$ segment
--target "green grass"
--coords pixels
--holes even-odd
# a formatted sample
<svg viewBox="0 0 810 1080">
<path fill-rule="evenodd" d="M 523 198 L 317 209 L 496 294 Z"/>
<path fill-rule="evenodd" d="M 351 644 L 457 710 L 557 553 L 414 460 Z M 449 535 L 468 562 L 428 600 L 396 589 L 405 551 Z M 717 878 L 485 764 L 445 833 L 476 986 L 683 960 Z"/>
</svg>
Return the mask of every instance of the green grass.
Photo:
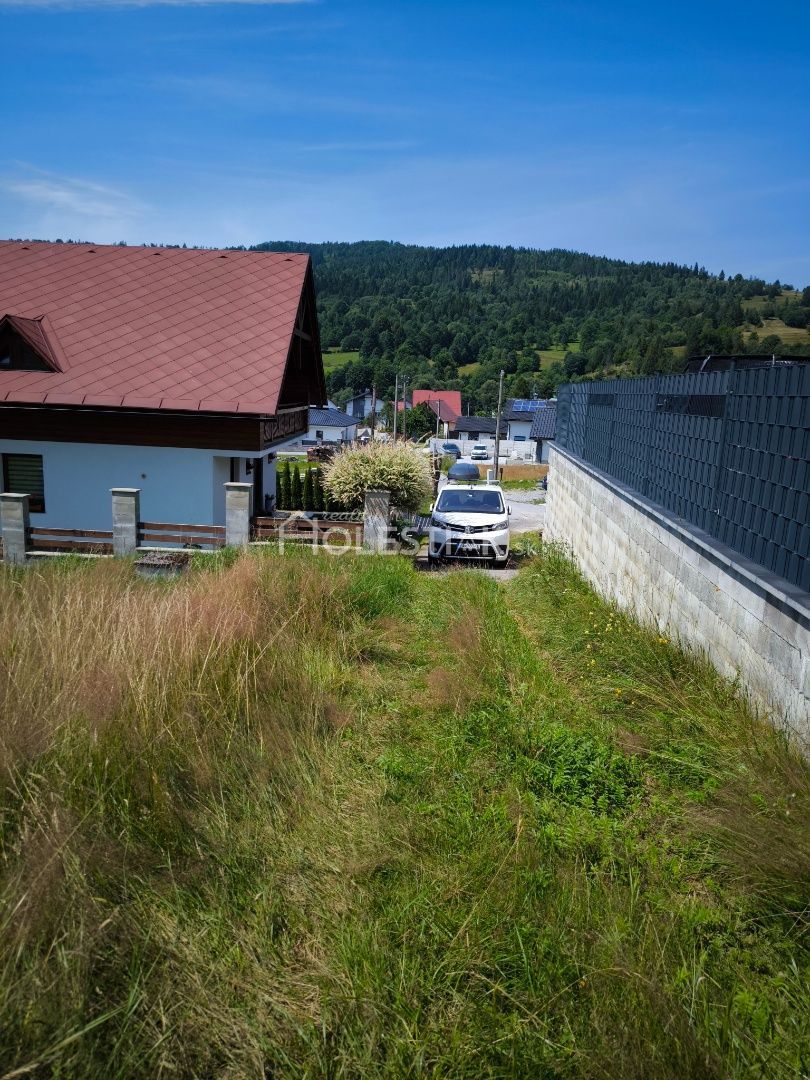
<svg viewBox="0 0 810 1080">
<path fill-rule="evenodd" d="M 0 805 L 2 812 L 0 951 L 0 1071 L 66 1077 L 240 1076 L 254 1077 L 795 1076 L 807 1071 L 810 1030 L 805 932 L 808 903 L 808 767 L 773 729 L 757 721 L 713 669 L 599 601 L 556 550 L 543 547 L 507 588 L 475 572 L 419 574 L 400 557 L 331 557 L 307 552 L 222 559 L 172 584 L 139 581 L 127 563 L 55 564 L 32 573 L 0 572 Z"/>
<path fill-rule="evenodd" d="M 789 327 L 780 319 L 773 318 L 763 320 L 763 325 L 755 328 L 760 340 L 770 335 L 778 335 L 784 344 L 810 343 L 810 329 L 799 327 Z"/>
<path fill-rule="evenodd" d="M 343 351 L 330 349 L 323 352 L 323 359 L 324 369 L 327 374 L 335 370 L 349 362 L 358 360 L 360 355 L 359 351 Z"/>
<path fill-rule="evenodd" d="M 763 325 L 754 328 L 760 340 L 770 335 L 777 335 L 785 345 L 804 344 L 810 343 L 810 328 L 789 327 L 780 318 L 771 318 L 763 320 Z M 761 311 L 765 306 L 775 302 L 765 296 L 756 296 L 742 303 L 744 310 L 756 310 Z M 783 290 L 777 299 L 776 303 L 799 298 L 800 294 L 794 291 L 787 291 Z M 745 331 L 745 327 L 739 327 L 740 331 Z"/>
<path fill-rule="evenodd" d="M 283 466 L 284 462 L 288 462 L 291 470 L 296 464 L 302 477 L 308 471 L 319 468 L 323 469 L 324 463 L 316 461 L 309 461 L 305 455 L 297 455 L 295 456 L 279 458 L 277 463 L 279 468 Z"/>
<path fill-rule="evenodd" d="M 741 302 L 744 310 L 755 309 L 761 309 L 769 304 L 796 300 L 800 294 L 796 291 L 782 290 L 775 301 L 764 295 L 757 295 Z"/>
<path fill-rule="evenodd" d="M 540 359 L 540 370 L 548 368 L 554 362 L 562 362 L 567 352 L 576 353 L 579 348 L 579 340 L 569 342 L 565 347 L 559 344 L 549 349 L 541 350 L 536 350 Z"/>
</svg>

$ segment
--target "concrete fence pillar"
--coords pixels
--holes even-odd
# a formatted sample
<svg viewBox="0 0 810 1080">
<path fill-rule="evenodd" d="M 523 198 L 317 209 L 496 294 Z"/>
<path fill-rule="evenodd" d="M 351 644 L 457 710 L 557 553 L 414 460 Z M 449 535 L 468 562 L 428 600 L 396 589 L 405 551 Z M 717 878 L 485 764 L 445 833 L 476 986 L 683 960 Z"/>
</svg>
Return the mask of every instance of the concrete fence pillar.
<svg viewBox="0 0 810 1080">
<path fill-rule="evenodd" d="M 30 525 L 29 494 L 3 493 L 0 496 L 0 533 L 3 543 L 3 560 L 11 565 L 24 565 L 26 561 L 26 554 L 30 538 Z"/>
<path fill-rule="evenodd" d="M 113 552 L 115 556 L 126 556 L 136 551 L 138 546 L 138 530 L 140 518 L 140 488 L 111 488 L 112 502 L 113 542 Z"/>
<path fill-rule="evenodd" d="M 486 479 L 488 484 L 493 484 L 495 477 L 495 473 L 494 468 L 487 469 Z"/>
<path fill-rule="evenodd" d="M 381 553 L 388 550 L 390 510 L 390 492 L 383 490 L 368 490 L 365 495 L 364 516 L 363 547 L 371 552 Z"/>
<path fill-rule="evenodd" d="M 226 546 L 245 547 L 249 544 L 250 532 L 250 514 L 252 490 L 253 485 L 249 483 L 235 482 L 228 482 L 224 484 L 226 491 Z"/>
</svg>

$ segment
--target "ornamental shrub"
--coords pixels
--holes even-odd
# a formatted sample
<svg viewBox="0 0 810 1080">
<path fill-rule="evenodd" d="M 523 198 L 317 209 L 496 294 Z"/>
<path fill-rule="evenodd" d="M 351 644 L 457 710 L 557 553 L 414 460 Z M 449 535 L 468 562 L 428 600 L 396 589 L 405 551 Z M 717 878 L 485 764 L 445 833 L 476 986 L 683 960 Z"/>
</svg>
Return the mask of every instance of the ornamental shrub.
<svg viewBox="0 0 810 1080">
<path fill-rule="evenodd" d="M 390 492 L 392 505 L 403 510 L 416 510 L 424 500 L 432 496 L 433 486 L 429 463 L 424 455 L 404 444 L 371 443 L 365 446 L 352 445 L 341 450 L 324 469 L 324 486 L 332 501 L 349 510 L 362 509 L 366 490 L 386 490 Z"/>
</svg>

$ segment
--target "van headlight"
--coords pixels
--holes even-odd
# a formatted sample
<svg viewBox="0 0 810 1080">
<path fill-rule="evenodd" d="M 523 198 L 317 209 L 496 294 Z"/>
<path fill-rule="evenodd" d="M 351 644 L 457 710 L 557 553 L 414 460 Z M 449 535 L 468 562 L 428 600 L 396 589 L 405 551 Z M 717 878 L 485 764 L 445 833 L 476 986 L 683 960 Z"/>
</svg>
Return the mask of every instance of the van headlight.
<svg viewBox="0 0 810 1080">
<path fill-rule="evenodd" d="M 493 526 L 493 531 L 501 531 L 507 529 L 509 524 L 509 520 L 508 517 L 498 522 Z"/>
<path fill-rule="evenodd" d="M 431 527 L 446 529 L 449 528 L 444 521 L 440 519 L 435 516 L 431 516 L 430 523 Z"/>
</svg>

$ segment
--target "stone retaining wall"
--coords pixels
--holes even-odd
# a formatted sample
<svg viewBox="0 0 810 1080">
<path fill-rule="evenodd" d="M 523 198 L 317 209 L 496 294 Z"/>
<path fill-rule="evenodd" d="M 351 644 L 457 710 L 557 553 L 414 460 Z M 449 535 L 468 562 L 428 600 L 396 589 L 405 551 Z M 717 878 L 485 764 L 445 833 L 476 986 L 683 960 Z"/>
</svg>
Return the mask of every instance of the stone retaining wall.
<svg viewBox="0 0 810 1080">
<path fill-rule="evenodd" d="M 584 575 L 602 595 L 633 611 L 642 622 L 652 623 L 686 645 L 705 651 L 721 674 L 739 680 L 752 702 L 776 724 L 786 724 L 805 739 L 810 738 L 810 595 L 773 575 L 691 526 L 563 450 L 551 446 L 545 537 L 568 546 Z"/>
</svg>

